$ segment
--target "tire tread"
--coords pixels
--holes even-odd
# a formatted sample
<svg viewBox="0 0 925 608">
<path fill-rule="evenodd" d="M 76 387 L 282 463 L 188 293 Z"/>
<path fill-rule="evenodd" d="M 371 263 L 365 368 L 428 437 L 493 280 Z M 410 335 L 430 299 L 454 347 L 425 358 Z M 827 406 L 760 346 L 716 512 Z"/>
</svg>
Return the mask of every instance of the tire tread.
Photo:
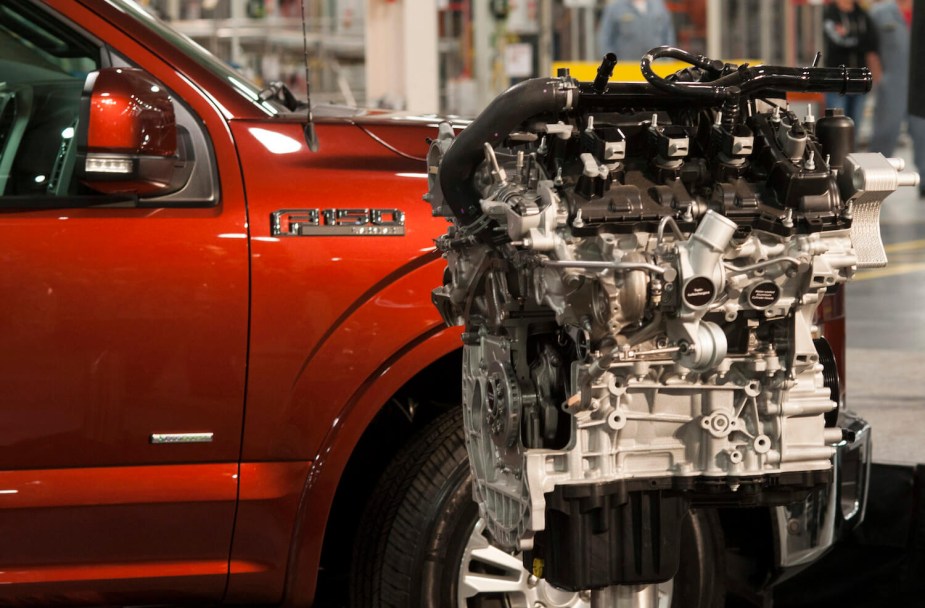
<svg viewBox="0 0 925 608">
<path fill-rule="evenodd" d="M 458 408 L 441 415 L 403 448 L 382 475 L 365 509 L 359 525 L 357 539 L 352 559 L 350 601 L 351 608 L 407 608 L 414 605 L 412 594 L 421 589 L 416 580 L 421 574 L 422 561 L 435 511 L 442 504 L 441 495 L 462 465 L 468 468 L 465 451 L 461 412 Z"/>
</svg>

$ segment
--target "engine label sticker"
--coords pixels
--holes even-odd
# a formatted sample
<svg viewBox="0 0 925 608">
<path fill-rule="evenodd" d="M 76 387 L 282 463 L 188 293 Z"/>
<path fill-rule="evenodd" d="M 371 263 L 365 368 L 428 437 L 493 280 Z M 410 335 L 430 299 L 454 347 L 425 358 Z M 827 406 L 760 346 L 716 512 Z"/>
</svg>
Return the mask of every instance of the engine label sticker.
<svg viewBox="0 0 925 608">
<path fill-rule="evenodd" d="M 775 304 L 779 299 L 781 292 L 780 287 L 775 283 L 771 281 L 765 281 L 754 286 L 748 296 L 748 300 L 751 306 L 757 309 L 765 309 Z"/>
<path fill-rule="evenodd" d="M 690 279 L 685 285 L 682 294 L 685 302 L 692 308 L 699 308 L 707 305 L 713 300 L 715 293 L 715 287 L 712 282 L 707 277 L 701 276 Z"/>
<path fill-rule="evenodd" d="M 271 235 L 280 237 L 299 236 L 403 236 L 405 232 L 405 213 L 398 209 L 333 208 L 335 209 L 284 209 L 271 213 Z"/>
</svg>

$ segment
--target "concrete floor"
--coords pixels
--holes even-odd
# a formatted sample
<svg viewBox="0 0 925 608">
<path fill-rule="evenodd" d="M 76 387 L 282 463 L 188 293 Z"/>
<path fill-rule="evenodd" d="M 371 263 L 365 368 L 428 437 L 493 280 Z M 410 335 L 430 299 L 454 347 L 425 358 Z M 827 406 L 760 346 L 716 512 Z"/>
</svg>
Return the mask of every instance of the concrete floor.
<svg viewBox="0 0 925 608">
<path fill-rule="evenodd" d="M 889 197 L 882 207 L 881 228 L 890 263 L 884 268 L 859 272 L 854 281 L 846 285 L 847 333 L 847 407 L 859 413 L 872 424 L 875 462 L 925 463 L 925 304 L 925 199 L 920 199 L 916 188 L 904 188 Z M 907 159 L 907 167 L 912 167 L 909 148 L 903 148 L 896 154 Z"/>
</svg>

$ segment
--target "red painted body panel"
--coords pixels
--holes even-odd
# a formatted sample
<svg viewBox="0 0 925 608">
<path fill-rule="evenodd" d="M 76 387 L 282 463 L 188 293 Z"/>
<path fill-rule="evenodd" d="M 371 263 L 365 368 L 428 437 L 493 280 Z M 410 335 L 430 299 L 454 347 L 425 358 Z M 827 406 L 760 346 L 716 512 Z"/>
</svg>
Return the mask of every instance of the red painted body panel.
<svg viewBox="0 0 925 608">
<path fill-rule="evenodd" d="M 443 262 L 434 252 L 433 239 L 445 230 L 444 220 L 432 218 L 429 206 L 420 199 L 426 184 L 420 162 L 398 157 L 357 128 L 349 125 L 317 125 L 321 149 L 312 155 L 303 146 L 288 154 L 276 154 L 262 144 L 252 146 L 254 130 L 270 128 L 266 123 L 232 122 L 241 157 L 251 219 L 252 249 L 252 313 L 250 374 L 243 454 L 246 460 L 313 459 L 312 474 L 304 490 L 293 559 L 289 567 L 289 602 L 305 606 L 314 594 L 316 572 L 329 509 L 341 474 L 361 433 L 390 396 L 418 371 L 460 345 L 458 331 L 445 330 L 429 299 L 430 290 L 442 279 Z M 281 209 L 318 208 L 398 208 L 406 213 L 405 237 L 271 237 L 270 214 Z M 233 576 L 231 590 L 241 601 L 273 601 L 262 587 Z M 412 130 L 404 144 L 423 156 L 428 126 Z M 300 125 L 277 126 L 275 132 L 297 143 L 302 137 Z M 237 535 L 233 560 L 251 556 L 240 548 Z M 269 573 L 245 577 L 253 581 L 269 581 Z"/>
<path fill-rule="evenodd" d="M 296 515 L 299 510 L 302 493 L 311 463 L 294 461 L 278 463 L 245 463 L 241 465 L 240 482 L 240 502 L 237 514 L 229 584 L 226 597 L 240 603 L 278 603 L 282 598 L 291 542 L 293 537 Z"/>
<path fill-rule="evenodd" d="M 234 518 L 234 501 L 237 491 L 237 467 L 236 463 L 10 471 L 0 472 L 0 532 L 4 545 L 0 579 L 0 603 L 7 605 L 47 605 L 67 600 L 82 603 L 113 603 L 141 597 L 157 598 L 169 591 L 176 598 L 214 600 L 222 595 L 227 571 L 227 535 Z M 143 560 L 139 560 L 140 548 L 144 549 Z"/>
<path fill-rule="evenodd" d="M 318 125 L 321 150 L 313 155 L 304 148 L 290 154 L 274 154 L 255 142 L 251 130 L 265 127 L 237 121 L 232 124 L 239 147 L 250 209 L 252 240 L 252 288 L 251 369 L 243 456 L 245 460 L 312 459 L 356 386 L 412 338 L 443 324 L 430 302 L 430 291 L 442 279 L 443 263 L 434 252 L 433 240 L 446 225 L 431 216 L 430 206 L 420 200 L 426 184 L 420 163 L 395 156 L 356 128 L 343 125 Z M 405 237 L 355 237 L 349 236 L 271 237 L 270 214 L 278 209 L 304 208 L 398 208 L 406 213 Z M 276 130 L 295 141 L 302 137 L 299 124 Z M 420 148 L 425 149 L 423 130 Z"/>
<path fill-rule="evenodd" d="M 191 209 L 90 208 L 0 214 L 0 231 L 5 244 L 0 256 L 4 264 L 0 322 L 11 326 L 0 338 L 5 341 L 0 353 L 5 390 L 4 404 L 22 401 L 14 428 L 24 430 L 0 435 L 0 445 L 17 449 L 5 451 L 0 468 L 40 468 L 145 464 L 238 461 L 246 368 L 249 272 L 245 194 L 233 140 L 223 115 L 197 87 L 123 32 L 99 17 L 108 5 L 95 1 L 92 12 L 73 1 L 47 3 L 153 75 L 194 111 L 206 126 L 214 147 L 214 159 L 222 186 L 219 204 L 215 208 Z M 151 432 L 189 432 L 214 430 L 216 440 L 208 444 L 152 446 L 147 439 Z"/>
<path fill-rule="evenodd" d="M 247 336 L 247 265 L 243 208 L 223 204 L 223 208 L 203 210 L 76 209 L 26 212 L 0 215 L 2 273 L 0 282 L 0 382 L 4 386 L 3 405 L 6 414 L 0 439 L 3 452 L 0 464 L 4 469 L 127 465 L 171 462 L 236 461 L 239 450 Z M 215 432 L 214 443 L 191 445 L 151 445 L 149 438 L 152 433 L 205 431 Z"/>
<path fill-rule="evenodd" d="M 46 0 L 50 6 L 159 80 L 200 118 L 210 138 L 222 189 L 219 207 L 206 209 L 74 209 L 0 214 L 4 272 L 0 278 L 0 379 L 5 385 L 0 432 L 0 486 L 18 493 L 0 494 L 0 538 L 4 538 L 0 602 L 44 604 L 52 598 L 79 603 L 208 602 L 223 599 L 233 602 L 280 602 L 310 606 L 314 592 L 323 535 L 338 481 L 362 432 L 391 395 L 423 368 L 459 346 L 458 330 L 445 330 L 430 302 L 430 291 L 441 279 L 444 264 L 434 252 L 433 239 L 446 229 L 421 199 L 426 186 L 424 162 L 402 157 L 375 139 L 383 138 L 404 154 L 426 155 L 425 137 L 435 132 L 433 119 L 395 119 L 375 112 L 318 125 L 319 153 L 305 149 L 300 116 L 271 116 L 217 75 L 134 22 L 126 12 L 98 0 Z M 399 209 L 406 214 L 406 235 L 398 237 L 273 237 L 269 214 L 280 209 Z M 212 444 L 151 445 L 150 433 L 215 432 Z"/>
<path fill-rule="evenodd" d="M 236 494 L 238 466 L 233 464 L 214 464 L 170 466 L 149 466 L 9 471 L 0 471 L 0 511 L 12 509 L 43 509 L 70 506 L 82 507 L 187 502 L 214 502 L 233 500 Z"/>
<path fill-rule="evenodd" d="M 64 470 L 51 477 L 73 476 L 83 484 L 82 492 L 68 493 L 65 486 L 51 485 L 55 508 L 30 503 L 4 510 L 0 528 L 5 548 L 0 554 L 0 571 L 34 582 L 0 586 L 1 602 L 37 605 L 68 601 L 94 603 L 214 602 L 221 599 L 226 585 L 237 490 L 236 474 L 240 455 L 246 369 L 249 279 L 246 207 L 238 160 L 223 111 L 187 79 L 101 16 L 109 9 L 97 3 L 92 11 L 75 2 L 49 2 L 67 19 L 107 43 L 158 79 L 199 116 L 210 134 L 222 190 L 218 207 L 205 209 L 70 208 L 56 211 L 5 212 L 0 217 L 3 271 L 0 275 L 0 380 L 5 388 L 0 403 L 0 470 L 32 470 L 41 484 L 44 469 Z M 200 465 L 221 472 L 221 490 L 200 501 L 189 473 Z M 151 445 L 151 433 L 214 432 L 212 443 Z M 107 505 L 106 489 L 121 472 L 122 502 Z M 91 505 L 92 489 L 99 489 L 101 504 Z"/>
</svg>

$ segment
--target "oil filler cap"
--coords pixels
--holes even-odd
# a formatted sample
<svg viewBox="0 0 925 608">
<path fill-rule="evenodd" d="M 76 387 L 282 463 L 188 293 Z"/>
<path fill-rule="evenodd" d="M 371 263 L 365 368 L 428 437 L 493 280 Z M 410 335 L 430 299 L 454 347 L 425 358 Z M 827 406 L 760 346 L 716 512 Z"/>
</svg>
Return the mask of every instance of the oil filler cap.
<svg viewBox="0 0 925 608">
<path fill-rule="evenodd" d="M 774 305 L 779 300 L 781 293 L 780 287 L 775 283 L 771 281 L 764 281 L 753 286 L 748 293 L 748 303 L 755 309 L 762 310 Z"/>
</svg>

